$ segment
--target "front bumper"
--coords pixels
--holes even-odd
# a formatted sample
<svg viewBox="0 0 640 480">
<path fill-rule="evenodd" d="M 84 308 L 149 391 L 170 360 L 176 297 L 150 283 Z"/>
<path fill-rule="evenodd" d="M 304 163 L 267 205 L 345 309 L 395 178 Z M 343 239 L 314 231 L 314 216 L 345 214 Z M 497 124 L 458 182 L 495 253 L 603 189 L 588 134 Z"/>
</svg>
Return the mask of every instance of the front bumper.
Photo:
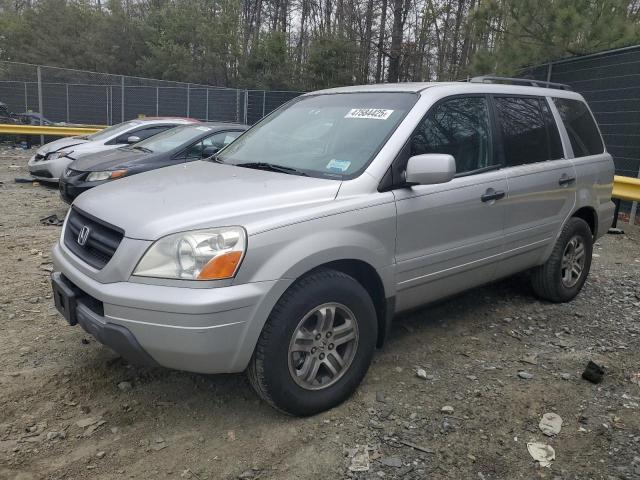
<svg viewBox="0 0 640 480">
<path fill-rule="evenodd" d="M 246 368 L 262 328 L 276 301 L 291 283 L 287 280 L 260 282 L 216 288 L 190 288 L 129 282 L 100 283 L 80 271 L 67 257 L 58 243 L 53 250 L 55 271 L 63 274 L 71 285 L 78 289 L 80 298 L 89 298 L 101 307 L 92 309 L 86 305 L 78 307 L 78 323 L 101 342 L 126 357 L 131 357 L 131 353 L 120 343 L 113 344 L 102 332 L 123 328 L 129 333 L 139 347 L 154 363 L 165 367 L 201 373 L 219 373 L 240 372 Z M 84 305 L 82 299 L 77 305 Z"/>
<path fill-rule="evenodd" d="M 157 362 L 142 348 L 133 334 L 125 327 L 115 324 L 105 322 L 100 302 L 88 296 L 65 278 L 60 272 L 54 272 L 51 279 L 55 305 L 59 312 L 66 318 L 70 325 L 80 324 L 85 331 L 93 336 L 101 343 L 108 346 L 131 362 L 139 365 L 158 366 Z"/>
<path fill-rule="evenodd" d="M 67 166 L 71 164 L 73 160 L 66 157 L 62 157 L 51 160 L 36 160 L 35 155 L 30 158 L 27 165 L 31 176 L 41 181 L 50 182 L 58 182 L 63 173 L 67 167 Z"/>
<path fill-rule="evenodd" d="M 77 196 L 93 187 L 97 186 L 97 182 L 89 185 L 85 185 L 86 182 L 81 182 L 80 184 L 76 184 L 73 182 L 69 182 L 64 175 L 59 179 L 59 190 L 60 196 L 66 203 L 70 204 L 74 201 Z"/>
<path fill-rule="evenodd" d="M 70 204 L 82 193 L 95 187 L 113 181 L 110 179 L 101 181 L 87 182 L 85 179 L 89 172 L 83 172 L 77 171 L 75 174 L 70 176 L 66 174 L 62 175 L 59 180 L 59 190 L 61 198 L 67 203 Z"/>
</svg>

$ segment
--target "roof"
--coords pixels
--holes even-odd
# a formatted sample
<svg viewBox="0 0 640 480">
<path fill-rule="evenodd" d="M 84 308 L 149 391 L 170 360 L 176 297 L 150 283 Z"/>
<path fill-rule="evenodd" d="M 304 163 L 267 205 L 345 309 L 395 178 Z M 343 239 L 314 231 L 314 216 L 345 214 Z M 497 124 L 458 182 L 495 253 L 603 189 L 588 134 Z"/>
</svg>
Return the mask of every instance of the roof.
<svg viewBox="0 0 640 480">
<path fill-rule="evenodd" d="M 314 92 L 310 92 L 306 95 L 370 92 L 374 93 L 397 92 L 420 93 L 430 89 L 438 89 L 445 88 L 457 91 L 450 93 L 498 93 L 522 95 L 536 95 L 553 96 L 569 98 L 582 98 L 576 92 L 551 88 L 539 87 L 524 85 L 512 85 L 497 83 L 491 83 L 469 82 L 460 81 L 458 82 L 423 82 L 389 83 L 340 87 L 322 90 Z"/>
<path fill-rule="evenodd" d="M 344 93 L 365 92 L 405 92 L 416 93 L 431 87 L 445 84 L 458 83 L 456 82 L 408 82 L 404 83 L 386 83 L 340 87 L 322 90 L 309 93 L 320 94 Z"/>
<path fill-rule="evenodd" d="M 156 117 L 144 117 L 132 119 L 130 120 L 145 121 L 169 121 L 181 123 L 201 123 L 198 119 L 186 117 L 173 117 L 169 116 L 165 117 L 158 116 Z"/>
<path fill-rule="evenodd" d="M 196 124 L 186 126 L 201 127 L 207 127 L 213 129 L 227 129 L 232 128 L 243 129 L 247 129 L 250 127 L 247 125 L 235 123 L 219 122 L 199 122 Z"/>
</svg>

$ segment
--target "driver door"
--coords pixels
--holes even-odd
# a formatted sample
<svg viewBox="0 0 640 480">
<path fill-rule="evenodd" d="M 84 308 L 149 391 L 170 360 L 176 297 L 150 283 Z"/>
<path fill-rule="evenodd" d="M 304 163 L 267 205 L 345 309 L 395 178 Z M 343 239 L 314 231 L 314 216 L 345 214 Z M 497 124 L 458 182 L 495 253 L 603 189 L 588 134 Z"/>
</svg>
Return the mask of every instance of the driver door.
<svg viewBox="0 0 640 480">
<path fill-rule="evenodd" d="M 493 127 L 488 98 L 482 95 L 472 96 L 447 97 L 433 106 L 413 133 L 398 161 L 406 162 L 410 156 L 428 153 L 443 153 L 453 155 L 456 161 L 457 176 L 448 183 L 407 187 L 394 190 L 397 212 L 396 269 L 397 296 L 397 310 L 406 310 L 492 280 L 495 276 L 498 259 L 503 249 L 503 234 L 505 219 L 504 197 L 507 193 L 507 182 L 494 148 Z"/>
</svg>

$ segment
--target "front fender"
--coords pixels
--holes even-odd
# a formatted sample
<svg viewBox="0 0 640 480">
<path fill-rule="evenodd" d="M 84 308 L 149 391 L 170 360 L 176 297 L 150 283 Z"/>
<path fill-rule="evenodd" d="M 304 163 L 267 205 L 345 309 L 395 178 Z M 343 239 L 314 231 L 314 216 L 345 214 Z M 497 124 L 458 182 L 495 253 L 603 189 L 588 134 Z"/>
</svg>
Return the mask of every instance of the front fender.
<svg viewBox="0 0 640 480">
<path fill-rule="evenodd" d="M 384 203 L 366 208 L 331 215 L 271 230 L 250 236 L 246 256 L 234 283 L 241 283 L 285 279 L 295 280 L 307 272 L 329 262 L 340 260 L 359 260 L 372 266 L 381 276 L 386 296 L 392 296 L 395 290 L 392 269 L 394 258 L 396 229 L 395 208 L 394 203 Z"/>
</svg>

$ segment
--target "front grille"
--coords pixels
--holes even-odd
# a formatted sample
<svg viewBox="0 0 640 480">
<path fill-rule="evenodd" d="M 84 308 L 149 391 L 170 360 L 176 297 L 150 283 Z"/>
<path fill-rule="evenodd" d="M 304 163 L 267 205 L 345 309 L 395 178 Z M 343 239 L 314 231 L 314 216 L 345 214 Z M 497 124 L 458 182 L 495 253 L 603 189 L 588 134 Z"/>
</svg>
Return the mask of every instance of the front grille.
<svg viewBox="0 0 640 480">
<path fill-rule="evenodd" d="M 70 178 L 80 177 L 81 176 L 87 174 L 87 172 L 83 171 L 79 171 L 68 168 L 64 173 L 65 177 Z"/>
<path fill-rule="evenodd" d="M 39 161 L 45 158 L 46 155 L 42 155 L 37 153 L 35 155 L 35 161 Z"/>
<path fill-rule="evenodd" d="M 124 235 L 123 230 L 99 220 L 75 208 L 73 206 L 68 218 L 64 238 L 64 243 L 74 254 L 93 267 L 101 270 L 110 260 L 115 253 Z M 83 246 L 78 241 L 79 235 L 83 227 L 87 227 L 89 231 Z"/>
</svg>

